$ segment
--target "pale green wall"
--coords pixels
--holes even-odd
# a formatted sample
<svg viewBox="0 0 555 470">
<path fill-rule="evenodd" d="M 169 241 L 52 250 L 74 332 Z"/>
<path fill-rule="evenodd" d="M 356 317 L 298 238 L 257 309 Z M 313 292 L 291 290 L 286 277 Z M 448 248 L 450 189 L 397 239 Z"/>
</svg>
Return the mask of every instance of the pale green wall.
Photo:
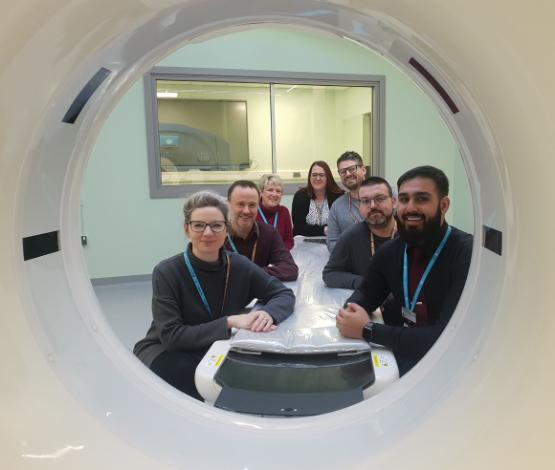
<svg viewBox="0 0 555 470">
<path fill-rule="evenodd" d="M 96 144 L 88 165 L 82 195 L 84 231 L 88 238 L 88 245 L 84 250 L 91 278 L 125 275 L 149 273 L 157 261 L 174 253 L 183 241 L 180 216 L 182 201 L 175 199 L 150 199 L 148 185 L 145 119 L 142 84 L 137 82 L 124 97 L 109 117 Z"/>
<path fill-rule="evenodd" d="M 473 231 L 473 219 L 468 185 L 457 149 L 446 127 L 429 99 L 409 79 L 380 57 L 353 43 L 342 39 L 309 32 L 264 28 L 237 32 L 185 47 L 167 57 L 158 65 L 171 66 L 361 74 L 386 76 L 386 176 L 393 184 L 402 172 L 415 165 L 430 164 L 443 168 L 452 183 L 450 222 L 468 231 Z M 183 245 L 181 206 L 183 201 L 178 199 L 149 199 L 143 89 L 140 80 L 126 94 L 108 119 L 98 139 L 89 161 L 82 194 L 84 230 L 89 242 L 85 250 L 90 277 L 96 278 L 150 273 L 156 262 L 181 250 Z M 286 196 L 283 202 L 290 207 L 292 197 Z"/>
</svg>

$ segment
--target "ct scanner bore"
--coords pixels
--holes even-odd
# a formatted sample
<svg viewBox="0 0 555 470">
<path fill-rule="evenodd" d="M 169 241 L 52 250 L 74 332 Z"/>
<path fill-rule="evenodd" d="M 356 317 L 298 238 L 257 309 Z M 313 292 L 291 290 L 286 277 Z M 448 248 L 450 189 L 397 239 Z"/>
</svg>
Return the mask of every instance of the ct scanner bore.
<svg viewBox="0 0 555 470">
<path fill-rule="evenodd" d="M 0 347 L 3 354 L 2 429 L 1 459 L 4 468 L 131 468 L 277 468 L 286 466 L 296 468 L 469 468 L 547 468 L 555 419 L 550 404 L 554 387 L 549 372 L 554 351 L 551 288 L 554 262 L 551 246 L 552 219 L 544 216 L 551 199 L 549 173 L 555 166 L 550 154 L 555 133 L 551 19 L 555 17 L 555 7 L 543 4 L 528 9 L 503 2 L 423 2 L 366 0 L 357 2 L 295 1 L 128 1 L 28 1 L 23 5 L 12 5 L 2 20 L 2 101 L 5 107 L 1 156 L 2 317 L 7 330 Z M 502 236 L 501 255 L 483 247 L 485 236 L 477 229 L 471 274 L 454 318 L 431 352 L 415 369 L 386 392 L 341 412 L 308 419 L 278 420 L 234 415 L 199 405 L 157 380 L 121 345 L 103 319 L 85 273 L 79 243 L 78 214 L 80 184 L 91 145 L 113 104 L 126 88 L 163 55 L 191 38 L 230 26 L 257 22 L 281 22 L 320 28 L 354 39 L 379 51 L 408 73 L 432 97 L 460 145 L 474 198 L 475 226 L 495 228 Z M 61 121 L 86 83 L 102 68 L 110 71 L 72 124 Z M 413 58 L 437 81 L 438 86 L 410 63 Z M 455 113 L 444 96 L 449 95 L 459 110 Z"/>
</svg>

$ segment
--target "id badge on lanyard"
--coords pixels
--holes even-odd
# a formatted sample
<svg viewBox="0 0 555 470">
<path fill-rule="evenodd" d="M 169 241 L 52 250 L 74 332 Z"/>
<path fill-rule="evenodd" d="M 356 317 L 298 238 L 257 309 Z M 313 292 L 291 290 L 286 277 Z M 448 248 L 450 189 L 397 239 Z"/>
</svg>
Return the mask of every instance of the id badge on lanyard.
<svg viewBox="0 0 555 470">
<path fill-rule="evenodd" d="M 402 309 L 402 315 L 404 322 L 404 326 L 407 327 L 412 327 L 416 325 L 417 318 L 415 312 L 403 306 Z"/>
</svg>

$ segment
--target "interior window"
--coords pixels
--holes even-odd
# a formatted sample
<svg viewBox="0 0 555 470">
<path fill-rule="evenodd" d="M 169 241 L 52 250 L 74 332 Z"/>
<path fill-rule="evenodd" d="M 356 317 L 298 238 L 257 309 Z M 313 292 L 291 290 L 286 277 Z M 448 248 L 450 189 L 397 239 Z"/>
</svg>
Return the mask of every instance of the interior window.
<svg viewBox="0 0 555 470">
<path fill-rule="evenodd" d="M 366 77 L 333 80 L 328 77 L 325 81 L 317 75 L 300 80 L 293 77 L 255 77 L 246 72 L 238 77 L 210 76 L 203 80 L 190 79 L 195 73 L 178 74 L 178 69 L 172 69 L 172 74 L 155 67 L 145 78 L 149 150 L 149 165 L 151 197 L 180 197 L 207 185 L 221 190 L 237 179 L 257 180 L 266 173 L 278 173 L 285 183 L 297 187 L 306 181 L 308 168 L 313 160 L 325 160 L 334 168 L 337 156 L 347 149 L 358 151 L 372 172 L 376 146 L 381 136 L 374 134 L 376 89 L 380 85 L 380 77 L 373 81 Z"/>
</svg>

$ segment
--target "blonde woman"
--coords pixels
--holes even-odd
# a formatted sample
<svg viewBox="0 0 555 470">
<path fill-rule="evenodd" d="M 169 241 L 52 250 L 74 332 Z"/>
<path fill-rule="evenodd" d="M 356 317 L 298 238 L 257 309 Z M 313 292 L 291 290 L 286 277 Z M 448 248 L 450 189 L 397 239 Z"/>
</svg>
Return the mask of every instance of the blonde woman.
<svg viewBox="0 0 555 470">
<path fill-rule="evenodd" d="M 257 219 L 262 223 L 268 224 L 274 227 L 280 235 L 287 249 L 290 250 L 294 247 L 293 232 L 291 217 L 288 208 L 280 204 L 282 199 L 284 186 L 281 179 L 278 175 L 270 174 L 268 175 L 263 175 L 260 180 L 259 185 L 261 195 Z"/>
<path fill-rule="evenodd" d="M 246 329 L 257 332 L 269 332 L 292 313 L 295 301 L 293 293 L 274 277 L 268 274 L 244 256 L 223 249 L 228 229 L 228 204 L 221 196 L 207 191 L 202 191 L 191 196 L 184 205 L 184 229 L 189 242 L 184 252 L 160 262 L 154 269 L 152 277 L 152 312 L 153 320 L 146 336 L 135 345 L 134 353 L 147 367 L 174 387 L 195 398 L 201 399 L 194 383 L 195 369 L 213 342 L 230 338 L 231 328 Z M 256 297 L 261 307 L 244 314 L 244 309 Z"/>
</svg>

